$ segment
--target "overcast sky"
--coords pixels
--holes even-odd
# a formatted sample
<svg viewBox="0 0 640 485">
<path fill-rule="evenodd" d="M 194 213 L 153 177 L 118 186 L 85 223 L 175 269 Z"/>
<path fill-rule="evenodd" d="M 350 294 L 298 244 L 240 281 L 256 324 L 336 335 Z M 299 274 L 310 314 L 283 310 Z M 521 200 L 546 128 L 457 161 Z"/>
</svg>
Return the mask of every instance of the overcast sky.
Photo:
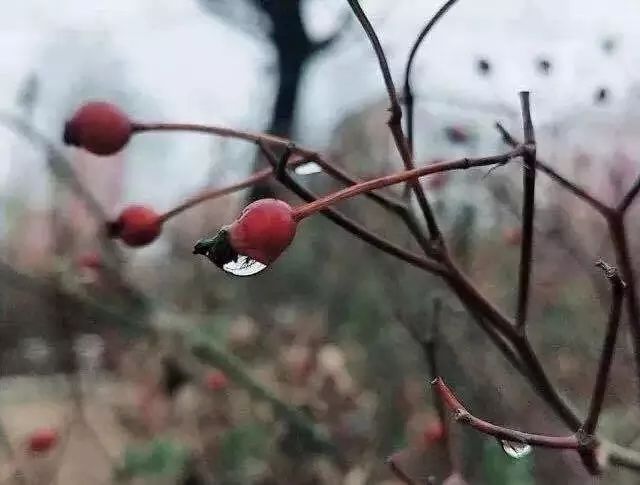
<svg viewBox="0 0 640 485">
<path fill-rule="evenodd" d="M 23 0 L 4 3 L 0 23 L 0 109 L 14 111 L 17 90 L 32 71 L 42 80 L 43 91 L 33 122 L 50 137 L 58 137 L 63 119 L 87 96 L 127 101 L 127 109 L 140 118 L 219 123 L 250 129 L 260 129 L 265 124 L 273 94 L 273 54 L 266 43 L 203 12 L 192 0 Z M 416 90 L 424 99 L 452 99 L 505 104 L 517 109 L 519 89 L 533 90 L 535 117 L 540 124 L 586 109 L 590 111 L 594 91 L 604 84 L 612 90 L 614 105 L 624 105 L 640 59 L 640 36 L 635 19 L 640 18 L 640 3 L 635 0 L 558 0 L 550 3 L 533 0 L 461 0 L 435 31 L 418 58 Z M 296 138 L 319 149 L 325 148 L 335 124 L 347 114 L 384 96 L 383 85 L 371 51 L 359 28 L 352 28 L 342 43 L 316 60 L 305 75 Z M 138 140 L 130 150 L 128 199 L 167 204 L 200 186 L 218 149 L 205 137 L 170 137 Z M 372 0 L 363 2 L 379 32 L 395 73 L 398 77 L 410 45 L 425 20 L 441 3 L 430 0 Z M 342 0 L 309 0 L 306 21 L 318 37 L 330 31 L 346 10 Z M 0 131 L 0 187 L 7 174 L 31 169 L 30 162 L 19 160 L 25 167 L 9 168 L 15 162 L 15 139 Z M 473 63 L 480 56 L 487 56 L 496 68 L 490 79 L 478 78 Z M 536 72 L 534 60 L 543 55 L 553 63 L 553 75 L 545 79 Z M 614 56 L 605 56 L 600 43 L 606 36 L 617 40 L 619 47 Z M 229 177 L 248 169 L 249 156 L 230 170 Z"/>
</svg>

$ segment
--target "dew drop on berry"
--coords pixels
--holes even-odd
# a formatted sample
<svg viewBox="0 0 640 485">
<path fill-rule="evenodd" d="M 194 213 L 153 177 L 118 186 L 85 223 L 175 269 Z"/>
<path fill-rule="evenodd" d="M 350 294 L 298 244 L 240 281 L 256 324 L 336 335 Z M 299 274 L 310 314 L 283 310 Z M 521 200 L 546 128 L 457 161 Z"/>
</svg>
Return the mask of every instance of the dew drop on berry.
<svg viewBox="0 0 640 485">
<path fill-rule="evenodd" d="M 308 162 L 303 164 L 299 165 L 294 169 L 294 173 L 298 175 L 309 175 L 319 173 L 323 170 L 318 163 L 314 162 Z"/>
<path fill-rule="evenodd" d="M 264 270 L 267 266 L 260 262 L 243 255 L 238 255 L 237 259 L 227 262 L 221 266 L 224 271 L 237 276 L 252 276 Z"/>
<path fill-rule="evenodd" d="M 531 446 L 525 443 L 521 443 L 512 441 L 502 440 L 500 444 L 504 452 L 509 456 L 515 459 L 519 459 L 524 457 L 530 454 L 532 450 Z"/>
</svg>

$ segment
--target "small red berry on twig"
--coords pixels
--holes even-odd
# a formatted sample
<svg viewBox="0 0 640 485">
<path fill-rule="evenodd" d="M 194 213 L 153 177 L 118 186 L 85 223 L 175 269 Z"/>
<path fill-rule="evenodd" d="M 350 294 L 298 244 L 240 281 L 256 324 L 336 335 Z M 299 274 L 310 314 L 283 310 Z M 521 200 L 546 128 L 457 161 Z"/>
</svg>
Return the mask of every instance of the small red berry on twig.
<svg viewBox="0 0 640 485">
<path fill-rule="evenodd" d="M 215 237 L 199 240 L 194 249 L 194 254 L 203 254 L 218 266 L 224 269 L 226 264 L 236 261 L 243 257 L 251 261 L 256 261 L 264 265 L 270 265 L 290 245 L 296 233 L 297 223 L 292 207 L 284 201 L 269 198 L 256 201 L 246 207 L 238 219 L 231 224 L 222 228 Z"/>
<path fill-rule="evenodd" d="M 132 247 L 138 247 L 147 245 L 154 241 L 160 234 L 162 229 L 162 219 L 154 210 L 146 206 L 138 205 L 131 205 L 124 209 L 116 220 L 107 223 L 107 233 L 109 237 L 121 239 L 124 243 Z"/>
<path fill-rule="evenodd" d="M 522 232 L 520 227 L 511 227 L 505 229 L 503 233 L 503 239 L 505 243 L 510 246 L 520 246 L 522 239 Z"/>
<path fill-rule="evenodd" d="M 227 377 L 225 373 L 219 370 L 213 370 L 208 373 L 205 377 L 205 384 L 206 388 L 212 391 L 220 391 L 225 390 L 228 386 L 229 382 Z"/>
<path fill-rule="evenodd" d="M 126 114 L 113 104 L 95 101 L 86 104 L 79 108 L 65 125 L 63 139 L 65 144 L 84 148 L 88 151 L 97 155 L 112 155 L 121 150 L 128 142 L 133 132 L 132 123 Z"/>
<path fill-rule="evenodd" d="M 90 251 L 82 254 L 78 257 L 77 262 L 78 267 L 82 269 L 99 270 L 103 267 L 103 261 L 101 256 L 99 252 L 94 251 Z"/>
<path fill-rule="evenodd" d="M 437 419 L 432 419 L 427 422 L 423 431 L 423 437 L 425 446 L 429 446 L 436 443 L 440 442 L 444 437 L 445 430 L 443 425 L 441 421 Z"/>
<path fill-rule="evenodd" d="M 58 440 L 58 431 L 52 428 L 42 428 L 33 432 L 27 439 L 27 448 L 30 453 L 43 453 L 48 451 L 56 445 Z"/>
</svg>

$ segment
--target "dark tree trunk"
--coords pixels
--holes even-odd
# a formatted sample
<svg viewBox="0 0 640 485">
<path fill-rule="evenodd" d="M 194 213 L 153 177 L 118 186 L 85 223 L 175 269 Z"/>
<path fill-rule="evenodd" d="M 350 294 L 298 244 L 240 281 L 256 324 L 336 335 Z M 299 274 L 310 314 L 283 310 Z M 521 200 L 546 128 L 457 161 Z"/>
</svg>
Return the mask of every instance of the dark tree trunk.
<svg viewBox="0 0 640 485">
<path fill-rule="evenodd" d="M 277 53 L 278 81 L 276 95 L 271 118 L 268 128 L 269 133 L 288 138 L 292 136 L 301 79 L 307 63 L 316 51 L 316 44 L 308 38 L 301 16 L 300 1 L 259 1 L 258 5 L 270 18 L 273 27 L 271 38 Z M 266 197 L 272 197 L 276 195 L 275 184 L 268 182 L 254 186 L 249 195 L 249 202 Z M 254 166 L 255 171 L 262 168 L 265 162 L 257 156 Z"/>
</svg>

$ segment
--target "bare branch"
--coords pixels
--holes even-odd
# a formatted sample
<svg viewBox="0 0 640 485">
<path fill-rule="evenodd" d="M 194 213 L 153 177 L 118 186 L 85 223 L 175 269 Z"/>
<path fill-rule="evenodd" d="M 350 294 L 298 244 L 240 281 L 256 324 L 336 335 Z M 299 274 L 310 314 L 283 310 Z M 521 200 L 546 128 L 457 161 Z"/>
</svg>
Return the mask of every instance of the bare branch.
<svg viewBox="0 0 640 485">
<path fill-rule="evenodd" d="M 401 126 L 402 110 L 386 57 L 376 33 L 357 0 L 347 0 L 369 39 L 378 60 L 390 103 L 390 116 L 388 123 L 393 138 L 406 170 L 411 170 L 415 166 L 412 153 Z M 429 232 L 432 238 L 436 240 L 442 249 L 445 249 L 443 238 L 436 219 L 422 186 L 417 180 L 409 181 L 426 221 Z"/>
<path fill-rule="evenodd" d="M 388 240 L 374 234 L 356 222 L 352 220 L 333 208 L 329 207 L 320 211 L 323 215 L 344 229 L 366 242 L 379 249 L 408 263 L 432 273 L 437 274 L 441 274 L 445 271 L 441 265 L 402 248 L 396 245 Z M 318 199 L 316 196 L 293 179 L 285 172 L 285 177 L 280 181 L 293 192 L 304 200 L 310 203 Z M 259 140 L 258 145 L 262 152 L 273 167 L 277 167 L 277 160 L 267 147 L 265 143 Z"/>
<path fill-rule="evenodd" d="M 638 176 L 634 182 L 630 190 L 625 195 L 616 208 L 618 212 L 622 213 L 626 212 L 633 202 L 637 196 L 640 191 L 640 176 Z"/>
<path fill-rule="evenodd" d="M 390 455 L 386 460 L 386 462 L 394 476 L 399 480 L 406 485 L 417 485 L 417 483 L 406 474 L 397 464 L 393 455 Z"/>
<path fill-rule="evenodd" d="M 529 92 L 520 92 L 525 149 L 523 156 L 523 187 L 522 228 L 522 238 L 519 271 L 518 296 L 516 315 L 516 325 L 520 331 L 523 331 L 526 324 L 530 282 L 532 270 L 532 255 L 534 232 L 533 224 L 535 212 L 535 187 L 536 173 L 535 169 L 536 149 L 535 133 L 531 117 L 529 97 Z"/>
<path fill-rule="evenodd" d="M 561 437 L 532 434 L 495 425 L 474 416 L 466 409 L 447 386 L 441 378 L 436 378 L 432 383 L 442 398 L 444 403 L 453 414 L 455 419 L 462 424 L 468 425 L 484 434 L 489 435 L 501 440 L 517 443 L 556 449 L 572 449 L 577 450 L 580 446 L 578 441 L 575 436 Z"/>
<path fill-rule="evenodd" d="M 556 182 L 579 198 L 586 202 L 593 208 L 605 217 L 609 217 L 612 211 L 608 206 L 600 201 L 594 196 L 559 174 L 545 162 L 536 157 L 535 165 L 536 169 L 546 174 Z M 513 147 L 521 145 L 500 123 L 496 123 L 495 126 L 501 134 L 504 142 L 508 145 Z"/>
<path fill-rule="evenodd" d="M 625 284 L 620 277 L 617 270 L 600 260 L 595 264 L 604 270 L 606 278 L 609 280 L 611 286 L 612 298 L 610 311 L 607 324 L 607 328 L 594 389 L 588 414 L 581 429 L 588 435 L 593 435 L 596 429 L 604 400 L 611 366 L 614 354 L 621 314 L 622 304 L 624 294 Z"/>
</svg>

